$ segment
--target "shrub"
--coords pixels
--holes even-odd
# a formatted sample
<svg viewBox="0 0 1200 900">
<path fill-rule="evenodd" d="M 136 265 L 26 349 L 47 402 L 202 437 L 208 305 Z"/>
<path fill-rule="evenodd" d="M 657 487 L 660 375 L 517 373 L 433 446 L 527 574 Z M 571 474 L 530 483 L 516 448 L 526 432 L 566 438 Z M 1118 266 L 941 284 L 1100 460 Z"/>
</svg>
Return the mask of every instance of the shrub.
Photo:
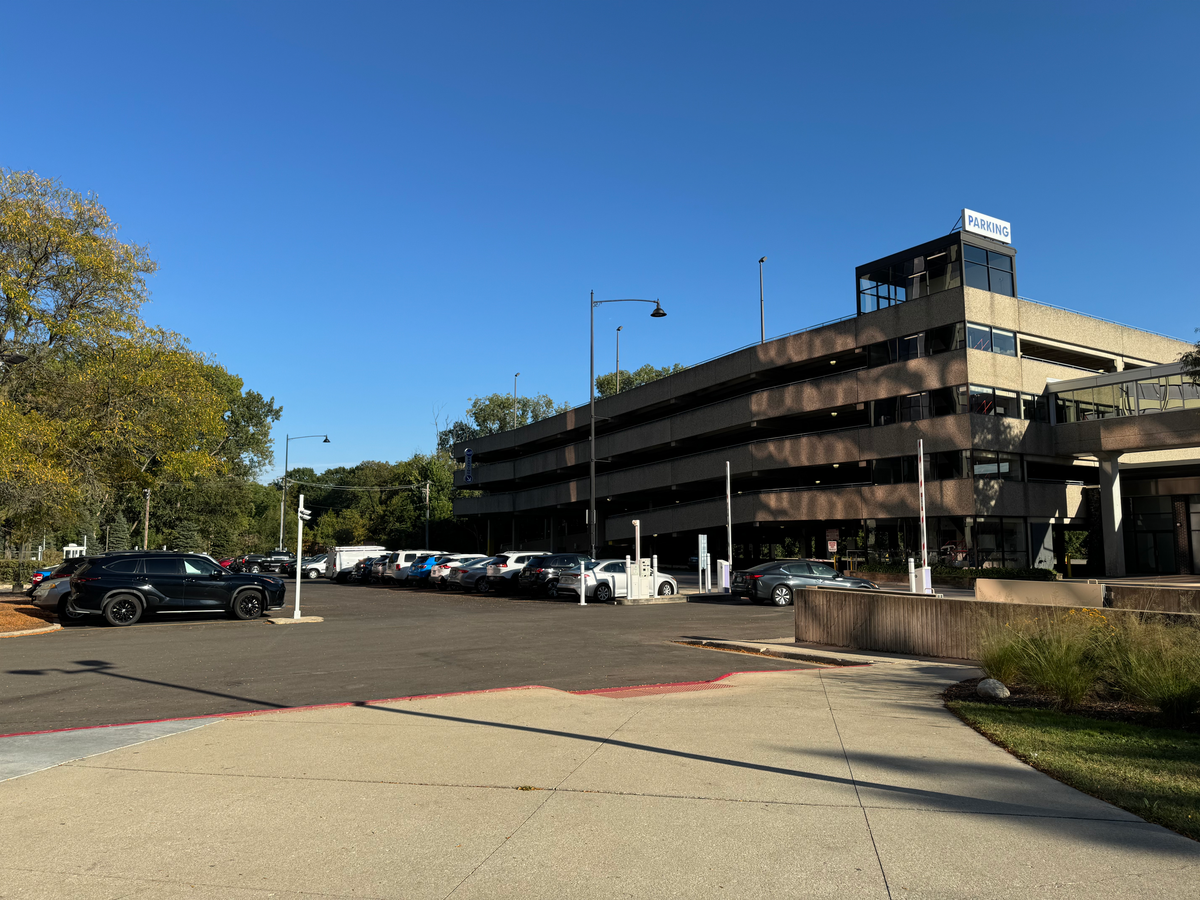
<svg viewBox="0 0 1200 900">
<path fill-rule="evenodd" d="M 980 663 L 987 677 L 996 679 L 1007 685 L 1013 685 L 1021 682 L 1022 668 L 1022 656 L 1014 632 L 1003 629 L 993 630 L 985 635 L 981 642 Z"/>
<path fill-rule="evenodd" d="M 28 583 L 34 571 L 40 564 L 35 561 L 0 560 L 0 583 L 11 583 L 15 582 Z"/>
<path fill-rule="evenodd" d="M 1109 658 L 1105 650 L 1113 638 L 1113 629 L 1104 615 L 1095 609 L 1072 609 L 1058 616 L 1007 624 L 984 633 L 981 642 L 981 661 L 986 674 L 1008 684 L 1023 684 L 1053 695 L 1058 709 L 1068 709 L 1076 705 L 1095 689 Z"/>
<path fill-rule="evenodd" d="M 1148 618 L 1127 622 L 1117 630 L 1106 648 L 1107 676 L 1117 695 L 1157 708 L 1171 724 L 1180 725 L 1200 706 L 1200 629 L 1186 625 L 1170 625 L 1160 619 Z"/>
</svg>

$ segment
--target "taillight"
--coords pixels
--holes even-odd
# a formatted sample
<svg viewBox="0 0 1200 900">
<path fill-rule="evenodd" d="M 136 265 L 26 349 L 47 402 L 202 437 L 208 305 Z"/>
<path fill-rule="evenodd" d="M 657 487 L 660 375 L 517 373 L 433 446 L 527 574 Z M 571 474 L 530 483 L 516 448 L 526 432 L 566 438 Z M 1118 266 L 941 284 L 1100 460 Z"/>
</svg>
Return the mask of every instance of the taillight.
<svg viewBox="0 0 1200 900">
<path fill-rule="evenodd" d="M 545 570 L 542 568 L 538 568 L 534 571 L 537 573 L 543 573 Z"/>
<path fill-rule="evenodd" d="M 499 564 L 494 564 L 499 568 L 507 568 L 507 563 L 497 563 Z"/>
<path fill-rule="evenodd" d="M 398 571 L 402 569 L 402 565 L 398 563 L 395 565 L 395 569 Z"/>
<path fill-rule="evenodd" d="M 759 579 L 764 576 L 761 574 L 749 574 L 744 577 L 746 577 L 752 579 Z"/>
</svg>

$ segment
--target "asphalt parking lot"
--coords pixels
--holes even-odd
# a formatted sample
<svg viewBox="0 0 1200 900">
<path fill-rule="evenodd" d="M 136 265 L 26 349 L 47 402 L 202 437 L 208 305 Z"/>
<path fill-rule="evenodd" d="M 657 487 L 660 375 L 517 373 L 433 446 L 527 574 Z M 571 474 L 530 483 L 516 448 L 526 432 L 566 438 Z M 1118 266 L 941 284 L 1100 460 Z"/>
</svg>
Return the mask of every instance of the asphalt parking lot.
<svg viewBox="0 0 1200 900">
<path fill-rule="evenodd" d="M 337 703 L 534 684 L 571 690 L 710 679 L 732 671 L 799 668 L 801 663 L 687 648 L 670 642 L 683 638 L 770 639 L 790 634 L 793 610 L 753 606 L 739 602 L 701 602 L 627 607 L 590 605 L 492 595 L 410 591 L 376 586 L 340 586 L 321 580 L 303 586 L 302 613 L 325 617 L 324 623 L 286 625 L 233 621 L 219 614 L 157 615 L 127 628 L 83 625 L 47 635 L 5 640 L 0 668 L 0 734 L 325 703 Z M 288 606 L 280 615 L 291 615 L 294 585 L 289 585 Z"/>
</svg>

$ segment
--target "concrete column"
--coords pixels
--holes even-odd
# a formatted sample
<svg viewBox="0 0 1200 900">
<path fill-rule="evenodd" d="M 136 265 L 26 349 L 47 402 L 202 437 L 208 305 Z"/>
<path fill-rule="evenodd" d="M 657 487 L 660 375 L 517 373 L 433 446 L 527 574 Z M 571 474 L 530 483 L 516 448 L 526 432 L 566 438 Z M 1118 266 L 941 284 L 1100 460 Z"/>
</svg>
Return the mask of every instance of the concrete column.
<svg viewBox="0 0 1200 900">
<path fill-rule="evenodd" d="M 1099 479 L 1100 483 L 1100 500 L 1106 577 L 1121 577 L 1126 574 L 1123 523 L 1123 510 L 1119 474 L 1119 453 L 1100 457 Z"/>
</svg>

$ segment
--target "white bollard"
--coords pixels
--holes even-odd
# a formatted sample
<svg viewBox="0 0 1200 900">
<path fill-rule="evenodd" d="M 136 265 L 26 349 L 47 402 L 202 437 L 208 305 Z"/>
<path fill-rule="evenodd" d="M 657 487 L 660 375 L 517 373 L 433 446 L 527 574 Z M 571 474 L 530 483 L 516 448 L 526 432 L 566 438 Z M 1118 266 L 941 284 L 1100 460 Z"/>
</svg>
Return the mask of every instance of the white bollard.
<svg viewBox="0 0 1200 900">
<path fill-rule="evenodd" d="M 913 558 L 909 556 L 908 560 L 909 592 L 913 593 L 917 593 L 917 585 L 915 569 L 915 562 Z"/>
</svg>

